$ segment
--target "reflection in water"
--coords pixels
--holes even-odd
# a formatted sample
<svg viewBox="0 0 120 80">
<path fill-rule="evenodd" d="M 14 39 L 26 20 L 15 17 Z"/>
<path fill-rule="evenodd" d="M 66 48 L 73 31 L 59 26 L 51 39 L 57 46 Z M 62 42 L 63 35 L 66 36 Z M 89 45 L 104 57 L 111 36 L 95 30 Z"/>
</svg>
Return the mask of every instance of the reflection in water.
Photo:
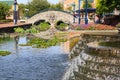
<svg viewBox="0 0 120 80">
<path fill-rule="evenodd" d="M 69 53 L 70 51 L 70 41 L 68 40 L 67 42 L 61 43 L 61 47 L 64 52 Z"/>
<path fill-rule="evenodd" d="M 17 54 L 18 52 L 18 46 L 19 36 L 15 36 L 14 38 L 15 42 L 15 50 Z"/>
</svg>

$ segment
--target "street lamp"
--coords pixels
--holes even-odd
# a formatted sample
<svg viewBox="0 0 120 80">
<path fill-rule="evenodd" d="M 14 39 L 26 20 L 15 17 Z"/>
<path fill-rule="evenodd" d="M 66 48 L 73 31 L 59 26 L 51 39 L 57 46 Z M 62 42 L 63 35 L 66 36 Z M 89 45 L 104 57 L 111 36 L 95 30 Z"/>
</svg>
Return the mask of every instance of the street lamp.
<svg viewBox="0 0 120 80">
<path fill-rule="evenodd" d="M 87 19 L 88 11 L 88 1 L 86 0 L 85 3 L 86 3 L 85 14 L 85 24 L 88 24 L 88 17 Z"/>
<path fill-rule="evenodd" d="M 79 25 L 81 20 L 80 17 L 80 4 L 81 0 L 78 0 L 78 23 Z"/>
<path fill-rule="evenodd" d="M 73 14 L 74 18 L 73 19 L 73 23 L 75 23 L 75 5 L 76 7 L 75 3 L 72 4 L 73 8 Z"/>
<path fill-rule="evenodd" d="M 15 26 L 17 23 L 17 19 L 18 17 L 17 12 L 18 8 L 17 4 L 17 0 L 14 0 L 14 22 Z"/>
</svg>

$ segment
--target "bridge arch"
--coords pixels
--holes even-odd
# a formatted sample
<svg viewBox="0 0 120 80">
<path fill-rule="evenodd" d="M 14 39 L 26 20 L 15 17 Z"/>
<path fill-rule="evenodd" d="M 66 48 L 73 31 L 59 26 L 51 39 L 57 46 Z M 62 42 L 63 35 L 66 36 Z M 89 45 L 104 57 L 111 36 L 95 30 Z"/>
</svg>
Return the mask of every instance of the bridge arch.
<svg viewBox="0 0 120 80">
<path fill-rule="evenodd" d="M 32 24 L 36 23 L 36 22 L 41 20 L 45 20 L 45 22 L 49 22 L 50 24 L 54 24 L 59 21 L 63 21 L 64 23 L 68 23 L 69 24 L 73 23 L 73 15 L 72 15 L 69 13 L 61 10 L 47 9 L 49 10 L 45 10 L 38 13 L 33 16 L 27 20 L 28 23 L 32 23 Z"/>
</svg>

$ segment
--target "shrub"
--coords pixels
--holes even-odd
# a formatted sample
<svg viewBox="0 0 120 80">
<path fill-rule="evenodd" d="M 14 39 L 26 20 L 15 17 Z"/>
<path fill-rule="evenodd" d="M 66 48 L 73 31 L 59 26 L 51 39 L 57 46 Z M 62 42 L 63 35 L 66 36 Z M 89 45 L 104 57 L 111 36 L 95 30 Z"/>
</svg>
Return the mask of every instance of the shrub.
<svg viewBox="0 0 120 80">
<path fill-rule="evenodd" d="M 14 31 L 18 33 L 24 33 L 26 31 L 22 28 L 18 27 L 19 28 L 14 28 Z"/>
<path fill-rule="evenodd" d="M 82 30 L 81 26 L 79 26 L 75 29 L 78 30 Z"/>
<path fill-rule="evenodd" d="M 34 27 L 33 27 L 28 31 L 31 33 L 37 33 L 39 31 Z"/>
<path fill-rule="evenodd" d="M 118 28 L 120 28 L 120 23 L 119 23 L 115 26 Z"/>
<path fill-rule="evenodd" d="M 0 23 L 4 23 L 11 22 L 14 20 L 8 19 L 6 20 L 0 20 Z"/>
<path fill-rule="evenodd" d="M 49 29 L 50 28 L 50 24 L 46 22 L 44 22 L 39 25 L 38 26 L 39 30 L 41 31 L 45 31 Z"/>
<path fill-rule="evenodd" d="M 66 29 L 68 26 L 68 24 L 64 23 L 59 23 L 61 24 L 57 26 L 57 29 L 62 31 L 66 30 Z"/>
<path fill-rule="evenodd" d="M 96 27 L 95 26 L 91 26 L 86 29 L 88 30 L 96 30 Z"/>
</svg>

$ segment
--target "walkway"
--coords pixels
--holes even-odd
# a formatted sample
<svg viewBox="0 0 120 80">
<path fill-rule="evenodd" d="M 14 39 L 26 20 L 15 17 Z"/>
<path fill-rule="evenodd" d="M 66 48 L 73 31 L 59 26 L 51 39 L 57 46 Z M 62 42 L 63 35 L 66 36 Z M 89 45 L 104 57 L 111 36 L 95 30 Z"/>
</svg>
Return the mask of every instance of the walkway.
<svg viewBox="0 0 120 80">
<path fill-rule="evenodd" d="M 10 23 L 0 24 L 0 29 L 4 28 L 13 27 L 26 25 L 30 25 L 30 23 L 22 23 L 18 22 L 17 25 L 13 25 L 15 24 L 12 22 L 8 22 Z"/>
</svg>

